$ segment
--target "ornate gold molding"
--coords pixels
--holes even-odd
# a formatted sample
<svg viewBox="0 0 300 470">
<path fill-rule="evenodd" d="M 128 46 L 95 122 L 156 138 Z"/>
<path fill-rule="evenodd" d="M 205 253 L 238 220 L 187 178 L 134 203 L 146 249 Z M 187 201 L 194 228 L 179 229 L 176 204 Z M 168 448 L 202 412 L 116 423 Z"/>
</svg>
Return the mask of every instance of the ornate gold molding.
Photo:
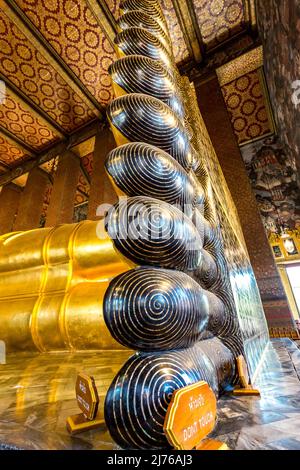
<svg viewBox="0 0 300 470">
<path fill-rule="evenodd" d="M 263 66 L 263 48 L 264 47 L 260 46 L 252 50 L 216 69 L 216 73 L 221 87 L 237 79 L 246 74 Z"/>
</svg>

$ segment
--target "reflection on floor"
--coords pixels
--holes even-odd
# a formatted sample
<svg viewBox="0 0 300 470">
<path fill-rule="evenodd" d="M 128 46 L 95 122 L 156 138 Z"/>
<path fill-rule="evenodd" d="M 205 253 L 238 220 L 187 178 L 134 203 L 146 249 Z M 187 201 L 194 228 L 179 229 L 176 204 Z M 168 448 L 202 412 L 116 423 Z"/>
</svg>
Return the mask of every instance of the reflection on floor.
<svg viewBox="0 0 300 470">
<path fill-rule="evenodd" d="M 88 432 L 71 438 L 66 429 L 66 420 L 68 416 L 80 413 L 75 397 L 75 380 L 78 372 L 85 372 L 95 378 L 100 400 L 99 413 L 103 414 L 103 404 L 106 393 L 114 377 L 132 353 L 132 351 L 112 351 L 88 353 L 31 355 L 27 354 L 9 355 L 5 366 L 0 366 L 0 448 L 43 449 L 80 449 L 84 450 L 93 449 L 103 449 L 108 450 L 116 448 L 104 424 L 101 430 Z"/>
<path fill-rule="evenodd" d="M 300 450 L 300 351 L 295 343 L 288 339 L 274 339 L 269 346 L 264 357 L 264 361 L 259 374 L 255 382 L 255 387 L 261 391 L 261 398 L 249 397 L 238 398 L 224 397 L 219 403 L 219 420 L 213 435 L 226 443 L 231 449 L 242 450 Z"/>
<path fill-rule="evenodd" d="M 126 351 L 116 352 L 36 355 L 9 355 L 6 366 L 0 366 L 0 448 L 43 449 L 116 449 L 105 427 L 101 430 L 93 431 L 71 438 L 65 429 L 66 417 L 78 412 L 74 392 L 74 384 L 77 372 L 84 371 L 95 377 L 102 405 L 106 390 L 114 376 L 132 352 Z M 261 370 L 255 384 L 261 391 L 261 399 L 254 397 L 223 397 L 219 402 L 219 417 L 214 436 L 227 443 L 231 449 L 300 449 L 300 351 L 291 340 L 273 340 L 266 352 Z"/>
</svg>

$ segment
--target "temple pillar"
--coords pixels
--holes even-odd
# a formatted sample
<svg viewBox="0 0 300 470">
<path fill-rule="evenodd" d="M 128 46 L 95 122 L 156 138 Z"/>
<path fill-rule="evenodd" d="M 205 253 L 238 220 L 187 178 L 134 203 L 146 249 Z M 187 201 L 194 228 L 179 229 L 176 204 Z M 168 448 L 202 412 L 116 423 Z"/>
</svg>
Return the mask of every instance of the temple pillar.
<svg viewBox="0 0 300 470">
<path fill-rule="evenodd" d="M 14 228 L 15 231 L 24 231 L 33 229 L 39 227 L 45 194 L 49 181 L 49 177 L 47 173 L 38 167 L 35 167 L 29 174 L 26 185 L 21 196 L 19 206 L 18 213 L 15 221 Z"/>
<path fill-rule="evenodd" d="M 12 183 L 10 183 L 2 188 L 2 190 L 0 193 L 0 235 L 8 233 L 12 231 L 15 219 L 16 213 L 17 215 L 20 199 L 22 192 L 22 188 Z"/>
<path fill-rule="evenodd" d="M 58 166 L 54 176 L 54 182 L 50 202 L 47 213 L 46 227 L 50 227 L 65 223 L 73 223 L 74 205 L 80 172 L 80 158 L 71 152 L 67 151 L 60 156 Z"/>
<path fill-rule="evenodd" d="M 294 322 L 285 293 L 267 237 L 241 154 L 219 84 L 217 76 L 215 75 L 210 79 L 204 82 L 195 82 L 198 104 L 217 155 L 228 186 L 237 209 L 244 236 L 252 265 L 260 292 L 268 325 L 276 327 L 289 327 L 294 326 Z"/>
<path fill-rule="evenodd" d="M 118 198 L 115 192 L 108 176 L 105 170 L 104 162 L 108 153 L 116 147 L 115 141 L 112 133 L 109 128 L 101 130 L 96 136 L 94 153 L 93 156 L 93 173 L 91 178 L 89 203 L 88 212 L 88 220 L 97 220 L 97 209 L 100 204 L 113 204 L 117 202 Z"/>
</svg>

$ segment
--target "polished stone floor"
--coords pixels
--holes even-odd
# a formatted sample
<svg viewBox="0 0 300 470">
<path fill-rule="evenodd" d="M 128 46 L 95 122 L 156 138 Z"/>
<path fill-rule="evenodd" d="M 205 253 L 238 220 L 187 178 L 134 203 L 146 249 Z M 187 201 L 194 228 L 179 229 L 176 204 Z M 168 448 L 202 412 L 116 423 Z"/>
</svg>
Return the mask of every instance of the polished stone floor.
<svg viewBox="0 0 300 470">
<path fill-rule="evenodd" d="M 82 372 L 94 376 L 100 400 L 99 408 L 100 418 L 103 413 L 103 406 L 106 393 L 114 377 L 132 353 L 128 350 L 119 351 L 66 354 L 62 353 L 37 355 L 21 354 L 8 356 L 6 365 L 0 365 L 0 448 L 39 449 L 59 450 L 70 449 L 86 450 L 93 449 L 111 450 L 117 448 L 112 441 L 105 425 L 97 431 L 92 431 L 71 437 L 66 430 L 66 421 L 69 416 L 80 413 L 75 397 L 75 384 L 77 373 Z"/>
<path fill-rule="evenodd" d="M 109 450 L 116 449 L 104 424 L 102 429 L 82 434 L 76 437 L 70 437 L 65 427 L 67 417 L 78 412 L 74 390 L 76 375 L 80 370 L 94 376 L 100 397 L 100 414 L 102 409 L 106 390 L 114 376 L 131 353 L 127 351 L 120 352 L 34 355 L 22 354 L 8 356 L 6 365 L 0 367 L 0 448 L 37 449 L 102 449 Z M 291 449 L 300 450 L 300 351 L 292 340 L 279 339 L 271 342 L 265 354 L 263 363 L 255 383 L 261 392 L 261 398 L 253 397 L 224 397 L 219 401 L 218 423 L 213 436 L 227 443 L 231 449 L 243 450 L 250 449 Z"/>
<path fill-rule="evenodd" d="M 223 397 L 219 403 L 219 419 L 213 435 L 224 441 L 231 449 L 240 450 L 300 450 L 300 351 L 295 343 L 288 339 L 274 339 L 269 346 L 265 354 L 261 368 L 254 386 L 261 391 L 261 398 L 251 397 Z"/>
</svg>

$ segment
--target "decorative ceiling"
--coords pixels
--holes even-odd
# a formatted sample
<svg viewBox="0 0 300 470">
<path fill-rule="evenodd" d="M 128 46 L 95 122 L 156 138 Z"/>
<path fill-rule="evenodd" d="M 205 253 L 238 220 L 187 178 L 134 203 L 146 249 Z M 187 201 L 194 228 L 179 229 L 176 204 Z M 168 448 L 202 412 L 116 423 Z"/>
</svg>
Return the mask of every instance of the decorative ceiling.
<svg viewBox="0 0 300 470">
<path fill-rule="evenodd" d="M 72 142 L 73 136 L 105 118 L 105 107 L 111 101 L 113 94 L 108 68 L 116 58 L 113 45 L 119 14 L 120 0 L 0 0 L 0 82 L 1 88 L 0 103 L 0 174 L 5 174 L 22 166 L 20 176 L 28 171 L 23 162 L 30 162 L 48 155 L 42 167 L 48 172 L 47 161 L 53 159 L 52 151 L 59 143 Z M 253 48 L 256 29 L 256 23 L 252 0 L 160 0 L 167 20 L 177 63 L 184 73 L 202 69 L 208 64 L 214 68 L 247 49 Z M 5 86 L 3 101 L 3 81 Z M 89 161 L 87 168 L 92 167 Z"/>
<path fill-rule="evenodd" d="M 242 32 L 246 29 L 246 19 L 245 2 L 242 0 L 231 1 L 233 0 L 193 0 L 194 7 L 200 30 L 203 41 L 208 50 L 220 45 L 234 36 Z"/>
<path fill-rule="evenodd" d="M 0 11 L 0 38 L 2 46 L 0 60 L 0 71 L 3 75 L 8 86 L 12 83 L 34 103 L 44 111 L 64 130 L 68 132 L 72 131 L 92 119 L 96 117 L 93 112 L 83 100 L 71 87 L 64 79 L 53 65 L 43 56 L 38 47 L 31 42 L 20 27 L 15 24 L 1 9 Z"/>
<path fill-rule="evenodd" d="M 116 20 L 118 19 L 120 15 L 119 8 L 120 1 L 118 0 L 105 0 L 106 3 L 110 11 Z"/>
<path fill-rule="evenodd" d="M 114 50 L 102 30 L 88 4 L 85 0 L 16 0 L 16 3 L 45 39 L 61 58 L 72 70 L 78 78 L 87 88 L 100 104 L 107 105 L 112 99 L 111 81 L 108 72 L 108 68 L 115 58 Z M 101 69 L 101 74 L 96 72 Z"/>
<path fill-rule="evenodd" d="M 193 61 L 197 63 L 206 62 L 211 52 L 215 49 L 223 48 L 225 44 L 243 36 L 253 36 L 256 30 L 256 20 L 254 0 L 161 0 L 160 2 L 167 21 L 174 49 L 175 56 L 178 66 L 187 63 L 193 67 Z M 119 19 L 119 10 L 120 0 L 105 0 L 115 20 Z M 198 43 L 195 46 L 195 37 Z"/>
<path fill-rule="evenodd" d="M 5 138 L 0 135 L 0 163 L 4 169 L 10 166 L 14 166 L 16 163 L 21 161 L 27 157 L 27 155 L 17 146 L 8 142 Z"/>
<path fill-rule="evenodd" d="M 31 113 L 27 111 L 20 101 L 13 96 L 9 91 L 7 91 L 6 98 L 4 102 L 0 106 L 0 118 L 1 126 L 7 130 L 11 134 L 35 150 L 41 150 L 60 139 L 59 136 L 49 128 L 44 120 L 35 116 Z"/>
</svg>

